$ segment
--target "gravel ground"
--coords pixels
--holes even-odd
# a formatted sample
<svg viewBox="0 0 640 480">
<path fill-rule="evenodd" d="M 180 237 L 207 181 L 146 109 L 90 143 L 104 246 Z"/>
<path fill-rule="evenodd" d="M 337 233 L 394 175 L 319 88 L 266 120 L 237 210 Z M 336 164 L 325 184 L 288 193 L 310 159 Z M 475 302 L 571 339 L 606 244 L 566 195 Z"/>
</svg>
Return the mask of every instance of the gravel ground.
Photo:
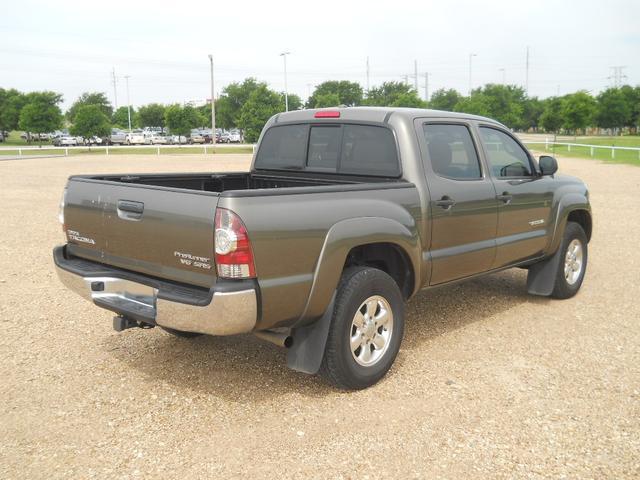
<svg viewBox="0 0 640 480">
<path fill-rule="evenodd" d="M 52 268 L 51 248 L 64 239 L 56 217 L 63 184 L 69 174 L 110 172 L 197 171 L 247 168 L 248 156 L 160 156 L 131 156 L 37 159 L 0 163 L 2 238 L 0 245 L 0 386 L 0 477 L 4 479 L 45 478 L 234 478 L 247 474 L 255 478 L 568 478 L 640 478 L 640 252 L 640 168 L 574 159 L 560 159 L 560 171 L 581 176 L 591 187 L 595 221 L 589 267 L 581 293 L 573 299 L 559 302 L 526 295 L 524 270 L 507 271 L 457 286 L 418 294 L 409 304 L 405 340 L 395 365 L 384 381 L 366 391 L 347 393 L 334 390 L 318 378 L 287 370 L 284 352 L 251 336 L 179 340 L 157 329 L 113 332 L 110 313 L 90 306 L 61 287 Z"/>
</svg>

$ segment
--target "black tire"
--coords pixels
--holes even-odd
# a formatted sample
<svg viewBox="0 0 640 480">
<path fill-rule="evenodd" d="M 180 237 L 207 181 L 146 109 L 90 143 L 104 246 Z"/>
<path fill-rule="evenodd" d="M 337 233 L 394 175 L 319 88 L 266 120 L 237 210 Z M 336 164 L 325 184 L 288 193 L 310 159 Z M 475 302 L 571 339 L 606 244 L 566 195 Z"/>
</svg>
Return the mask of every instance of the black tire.
<svg viewBox="0 0 640 480">
<path fill-rule="evenodd" d="M 385 375 L 392 365 L 400 348 L 404 329 L 404 300 L 396 282 L 386 273 L 377 269 L 365 267 L 354 267 L 344 271 L 339 286 L 320 372 L 331 384 L 343 389 L 363 389 L 376 383 Z M 350 338 L 354 331 L 352 323 L 358 310 L 366 300 L 375 295 L 382 297 L 390 306 L 392 314 L 392 329 L 388 345 L 376 362 L 369 366 L 360 365 L 355 359 L 350 346 Z M 371 351 L 376 352 L 373 346 Z"/>
<path fill-rule="evenodd" d="M 579 291 L 585 276 L 588 260 L 588 243 L 586 235 L 583 229 L 578 223 L 572 222 L 568 222 L 565 228 L 562 242 L 559 248 L 561 257 L 556 274 L 553 290 L 551 296 L 557 299 L 565 299 L 573 297 Z M 580 242 L 582 251 L 581 269 L 578 278 L 571 284 L 565 276 L 565 263 L 568 247 L 576 240 Z"/>
<path fill-rule="evenodd" d="M 162 329 L 168 333 L 175 336 L 183 338 L 194 338 L 202 335 L 204 334 L 193 332 L 189 332 L 183 331 L 161 326 Z"/>
</svg>

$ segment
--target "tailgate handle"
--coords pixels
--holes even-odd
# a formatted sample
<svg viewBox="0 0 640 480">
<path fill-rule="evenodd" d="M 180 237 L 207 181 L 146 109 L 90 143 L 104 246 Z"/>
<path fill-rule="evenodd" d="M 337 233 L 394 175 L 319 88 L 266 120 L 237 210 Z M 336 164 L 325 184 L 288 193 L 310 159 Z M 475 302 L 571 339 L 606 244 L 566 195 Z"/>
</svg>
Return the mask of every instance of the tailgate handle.
<svg viewBox="0 0 640 480">
<path fill-rule="evenodd" d="M 131 201 L 125 200 L 119 200 L 117 204 L 118 214 L 119 217 L 128 220 L 137 220 L 141 218 L 144 210 L 144 203 L 140 202 Z"/>
</svg>

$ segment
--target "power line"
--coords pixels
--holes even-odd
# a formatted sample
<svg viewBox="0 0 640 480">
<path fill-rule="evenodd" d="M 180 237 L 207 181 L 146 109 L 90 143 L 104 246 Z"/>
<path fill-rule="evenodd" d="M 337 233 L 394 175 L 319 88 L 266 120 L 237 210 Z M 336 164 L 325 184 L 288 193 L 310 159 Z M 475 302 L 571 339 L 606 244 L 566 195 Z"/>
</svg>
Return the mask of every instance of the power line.
<svg viewBox="0 0 640 480">
<path fill-rule="evenodd" d="M 619 66 L 614 66 L 610 67 L 612 71 L 612 75 L 606 78 L 610 79 L 608 80 L 613 80 L 613 87 L 617 88 L 623 85 L 624 80 L 628 78 L 624 73 L 624 71 L 627 67 L 623 65 Z"/>
</svg>

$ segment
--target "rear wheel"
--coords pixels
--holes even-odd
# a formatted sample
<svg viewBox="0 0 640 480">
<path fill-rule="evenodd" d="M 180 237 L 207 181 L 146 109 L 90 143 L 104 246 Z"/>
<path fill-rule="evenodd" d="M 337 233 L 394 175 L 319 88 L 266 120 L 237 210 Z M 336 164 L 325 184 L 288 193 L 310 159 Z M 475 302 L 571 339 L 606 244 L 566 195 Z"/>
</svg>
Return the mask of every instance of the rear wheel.
<svg viewBox="0 0 640 480">
<path fill-rule="evenodd" d="M 399 351 L 404 329 L 404 299 L 395 281 L 383 271 L 373 268 L 357 267 L 348 269 L 344 272 L 338 289 L 333 316 L 320 372 L 331 383 L 342 389 L 361 389 L 371 386 L 381 379 L 391 367 Z"/>
<path fill-rule="evenodd" d="M 568 222 L 566 226 L 562 243 L 560 247 L 561 251 L 561 258 L 556 275 L 552 297 L 560 299 L 565 299 L 574 296 L 578 291 L 582 284 L 586 270 L 588 257 L 588 245 L 585 232 L 579 224 L 574 222 Z"/>
<path fill-rule="evenodd" d="M 175 336 L 183 338 L 194 338 L 202 335 L 204 334 L 193 332 L 187 332 L 170 328 L 161 326 L 162 329 L 168 333 Z"/>
</svg>

